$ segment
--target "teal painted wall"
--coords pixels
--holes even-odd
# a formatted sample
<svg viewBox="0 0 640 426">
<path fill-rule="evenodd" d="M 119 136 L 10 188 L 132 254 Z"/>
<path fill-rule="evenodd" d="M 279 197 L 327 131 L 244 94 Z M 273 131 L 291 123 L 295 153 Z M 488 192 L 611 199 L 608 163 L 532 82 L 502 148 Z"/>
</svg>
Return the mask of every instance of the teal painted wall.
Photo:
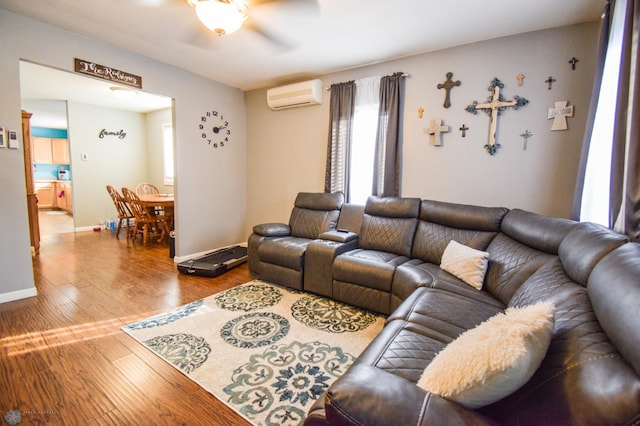
<svg viewBox="0 0 640 426">
<path fill-rule="evenodd" d="M 40 127 L 32 126 L 31 129 L 31 135 L 35 137 L 55 138 L 68 139 L 68 133 L 66 129 L 57 129 Z"/>
</svg>

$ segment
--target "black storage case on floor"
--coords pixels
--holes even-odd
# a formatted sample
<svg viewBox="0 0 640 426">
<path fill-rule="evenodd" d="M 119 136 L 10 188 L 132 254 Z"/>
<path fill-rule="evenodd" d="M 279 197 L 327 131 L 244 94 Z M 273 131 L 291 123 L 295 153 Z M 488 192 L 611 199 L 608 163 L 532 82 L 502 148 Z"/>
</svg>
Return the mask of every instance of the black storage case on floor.
<svg viewBox="0 0 640 426">
<path fill-rule="evenodd" d="M 234 246 L 215 251 L 199 257 L 178 263 L 177 267 L 179 272 L 184 274 L 208 277 L 215 277 L 224 273 L 230 269 L 239 265 L 247 261 L 247 247 L 239 246 Z"/>
</svg>

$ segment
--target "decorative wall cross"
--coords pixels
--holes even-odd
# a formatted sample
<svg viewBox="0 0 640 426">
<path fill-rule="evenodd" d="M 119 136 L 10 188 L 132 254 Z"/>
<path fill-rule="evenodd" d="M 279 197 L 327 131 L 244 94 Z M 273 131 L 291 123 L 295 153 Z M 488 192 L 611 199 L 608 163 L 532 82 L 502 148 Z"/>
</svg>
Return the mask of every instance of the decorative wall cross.
<svg viewBox="0 0 640 426">
<path fill-rule="evenodd" d="M 518 86 L 522 86 L 523 84 L 523 80 L 525 77 L 525 75 L 521 73 L 520 73 L 515 77 L 517 78 Z"/>
<path fill-rule="evenodd" d="M 527 99 L 515 95 L 513 100 L 505 101 L 500 93 L 500 89 L 504 88 L 504 84 L 497 78 L 494 78 L 491 83 L 488 89 L 493 94 L 488 99 L 487 103 L 480 104 L 476 101 L 466 107 L 466 111 L 476 114 L 478 109 L 484 109 L 486 113 L 490 116 L 488 142 L 484 147 L 490 155 L 494 155 L 500 146 L 496 143 L 497 123 L 497 118 L 502 112 L 508 108 L 518 109 L 524 106 L 528 103 Z"/>
<path fill-rule="evenodd" d="M 568 106 L 568 101 L 555 101 L 554 104 L 554 108 L 548 108 L 548 119 L 554 118 L 554 120 L 552 124 L 551 131 L 568 130 L 567 117 L 573 117 L 574 105 Z"/>
<path fill-rule="evenodd" d="M 460 131 L 462 131 L 462 136 L 463 138 L 466 137 L 466 131 L 470 129 L 464 124 L 463 123 L 462 127 L 459 128 Z"/>
<path fill-rule="evenodd" d="M 523 147 L 523 150 L 526 150 L 527 148 L 528 139 L 534 135 L 527 129 L 526 128 L 525 133 L 519 135 L 524 139 Z"/>
<path fill-rule="evenodd" d="M 553 76 L 549 76 L 547 80 L 544 82 L 548 84 L 548 90 L 551 90 L 552 88 L 552 83 L 556 81 L 557 80 L 552 77 Z"/>
<path fill-rule="evenodd" d="M 442 146 L 441 133 L 449 132 L 449 126 L 443 124 L 443 120 L 439 119 L 431 119 L 430 122 L 430 127 L 424 129 L 425 133 L 430 136 L 430 141 L 431 145 L 436 146 Z"/>
<path fill-rule="evenodd" d="M 576 63 L 580 61 L 577 58 L 573 57 L 572 58 L 568 63 L 571 64 L 572 68 L 572 70 L 575 70 L 576 68 Z"/>
<path fill-rule="evenodd" d="M 450 92 L 453 87 L 460 86 L 461 84 L 460 80 L 454 81 L 452 80 L 453 72 L 447 72 L 445 82 L 437 84 L 437 89 L 442 89 L 444 88 L 446 92 L 445 99 L 443 106 L 448 109 L 451 105 L 450 100 Z"/>
</svg>

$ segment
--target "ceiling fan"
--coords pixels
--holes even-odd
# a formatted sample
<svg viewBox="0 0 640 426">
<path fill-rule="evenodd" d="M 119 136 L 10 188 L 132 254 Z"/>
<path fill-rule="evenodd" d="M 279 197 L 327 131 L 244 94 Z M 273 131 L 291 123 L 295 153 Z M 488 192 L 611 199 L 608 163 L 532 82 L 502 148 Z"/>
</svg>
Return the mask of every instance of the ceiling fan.
<svg viewBox="0 0 640 426">
<path fill-rule="evenodd" d="M 204 26 L 219 36 L 231 34 L 239 29 L 243 26 L 260 34 L 275 43 L 283 46 L 287 44 L 272 33 L 261 26 L 255 19 L 255 13 L 253 10 L 260 6 L 268 4 L 280 4 L 284 7 L 298 7 L 303 6 L 317 9 L 318 5 L 318 0 L 186 0 L 188 4 L 194 8 L 197 17 Z"/>
</svg>

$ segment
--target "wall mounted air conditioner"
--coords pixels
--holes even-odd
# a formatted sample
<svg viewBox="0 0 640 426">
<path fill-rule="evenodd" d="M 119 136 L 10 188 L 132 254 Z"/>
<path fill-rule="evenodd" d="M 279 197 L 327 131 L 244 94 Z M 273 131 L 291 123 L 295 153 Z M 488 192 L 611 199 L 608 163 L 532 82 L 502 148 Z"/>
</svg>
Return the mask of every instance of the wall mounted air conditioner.
<svg viewBox="0 0 640 426">
<path fill-rule="evenodd" d="M 318 79 L 307 81 L 288 85 L 274 88 L 267 90 L 267 105 L 273 110 L 279 110 L 289 108 L 297 107 L 320 104 L 322 103 L 322 81 Z"/>
</svg>

